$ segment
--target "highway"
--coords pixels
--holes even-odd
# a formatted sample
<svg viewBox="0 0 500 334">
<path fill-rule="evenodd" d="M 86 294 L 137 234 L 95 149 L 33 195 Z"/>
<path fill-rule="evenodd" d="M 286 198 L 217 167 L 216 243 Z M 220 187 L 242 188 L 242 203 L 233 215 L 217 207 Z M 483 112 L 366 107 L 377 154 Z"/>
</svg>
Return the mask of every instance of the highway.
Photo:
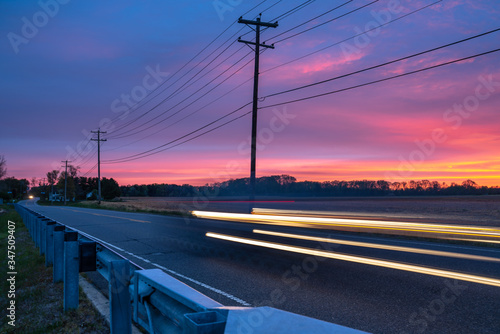
<svg viewBox="0 0 500 334">
<path fill-rule="evenodd" d="M 309 229 L 302 226 L 279 225 L 250 221 L 245 222 L 199 218 L 189 218 L 66 207 L 37 206 L 33 201 L 26 201 L 25 206 L 61 223 L 89 234 L 144 268 L 161 268 L 169 274 L 219 302 L 229 306 L 269 306 L 373 333 L 500 333 L 500 257 L 500 248 L 457 245 L 355 234 L 321 229 Z M 439 269 L 447 273 L 462 274 L 482 278 L 481 283 L 397 269 L 401 263 L 414 267 Z M 287 247 L 267 247 L 270 245 L 286 245 Z M 313 250 L 312 254 L 296 250 Z M 367 263 L 365 259 L 380 261 Z M 377 265 L 381 260 L 386 266 Z M 332 243 L 324 239 L 336 239 Z M 323 253 L 336 255 L 325 257 Z M 363 259 L 354 263 L 351 259 Z"/>
</svg>

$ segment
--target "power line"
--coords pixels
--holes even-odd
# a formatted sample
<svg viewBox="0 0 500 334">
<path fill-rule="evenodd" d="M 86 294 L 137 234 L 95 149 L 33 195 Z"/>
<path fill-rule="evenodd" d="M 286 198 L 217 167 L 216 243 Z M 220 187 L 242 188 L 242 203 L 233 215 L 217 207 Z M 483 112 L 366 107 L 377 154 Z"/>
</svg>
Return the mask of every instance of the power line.
<svg viewBox="0 0 500 334">
<path fill-rule="evenodd" d="M 239 111 L 249 105 L 253 103 L 251 102 L 248 103 L 236 109 L 231 112 L 226 114 L 211 122 L 191 132 L 176 139 L 164 144 L 140 153 L 125 157 L 122 158 L 103 161 L 104 163 L 123 162 L 125 162 L 120 160 L 123 160 L 128 159 L 136 157 L 152 152 L 168 145 L 172 143 L 180 140 L 190 135 L 202 130 L 207 127 L 218 122 L 223 119 Z"/>
<path fill-rule="evenodd" d="M 165 99 L 141 115 L 116 129 L 115 130 L 113 135 L 108 138 L 114 139 L 121 138 L 130 136 L 130 133 L 126 134 L 124 133 L 120 134 L 123 130 L 145 116 L 167 100 L 178 94 L 182 88 L 193 79 L 198 75 L 205 69 L 223 53 L 229 48 L 225 48 L 227 49 L 223 51 L 218 55 L 208 64 L 180 87 L 172 94 L 171 94 Z M 225 32 L 231 27 L 228 27 L 208 45 L 194 57 L 190 60 L 193 61 L 201 52 L 205 50 L 217 39 Z M 229 40 L 236 35 L 240 31 L 238 31 L 219 47 L 206 57 L 202 61 L 206 59 L 223 46 Z M 157 119 L 160 115 L 155 117 L 132 129 L 135 130 Z M 187 72 L 180 78 L 175 82 L 169 86 L 165 88 L 162 92 L 170 87 L 181 79 L 196 67 L 196 64 Z M 263 1 L 245 13 L 248 13 L 262 4 L 267 1 Z M 264 10 L 265 11 L 273 7 L 278 4 L 281 0 L 274 4 Z M 188 65 L 186 64 L 172 76 L 174 76 L 181 70 Z M 305 1 L 306 5 L 312 1 Z M 168 111 L 161 113 L 164 114 L 170 110 L 166 110 Z M 161 92 L 155 96 L 153 97 L 157 97 Z M 302 8 L 294 9 L 295 11 Z M 136 108 L 136 104 L 132 109 Z M 139 131 L 140 133 L 146 129 Z M 302 4 L 300 7 L 305 6 Z M 183 103 L 186 99 L 182 101 Z"/>
<path fill-rule="evenodd" d="M 97 168 L 98 164 L 97 163 L 85 173 L 80 176 L 84 177 L 85 177 L 85 176 L 90 174 L 92 172 Z"/>
<path fill-rule="evenodd" d="M 120 161 L 112 162 L 108 162 L 108 164 L 111 164 L 127 162 L 140 159 L 169 150 L 183 144 L 198 138 L 216 130 L 248 115 L 252 113 L 252 111 L 251 111 L 246 112 L 246 113 L 228 121 L 216 127 L 201 133 L 191 138 L 185 140 L 172 146 L 163 149 L 156 152 L 154 152 L 138 157 Z M 166 144 L 167 145 L 186 137 L 187 135 L 172 141 Z M 200 129 L 196 130 L 197 131 Z"/>
<path fill-rule="evenodd" d="M 116 135 L 111 138 L 118 139 L 128 137 L 143 132 L 152 128 L 169 119 L 185 109 L 198 101 L 212 91 L 228 80 L 240 71 L 250 63 L 247 62 L 218 84 L 193 101 L 176 112 L 170 115 L 158 122 L 152 125 L 140 130 L 134 132 L 121 135 Z M 169 108 L 153 118 L 151 120 L 133 128 L 130 131 L 136 130 L 145 125 L 159 118 L 188 100 L 219 78 L 232 68 L 239 63 L 250 54 L 250 52 L 246 54 L 235 63 L 229 67 L 216 77 L 214 78 L 196 91 L 170 108 Z"/>
<path fill-rule="evenodd" d="M 178 94 L 184 87 L 204 70 L 226 51 L 230 46 L 234 45 L 234 40 L 225 50 L 221 52 L 213 59 L 202 69 L 192 76 L 172 93 L 168 95 L 168 96 L 144 113 L 143 113 L 134 119 L 131 120 L 114 131 L 115 135 L 109 138 L 116 138 L 116 131 L 120 136 L 119 132 L 138 121 L 157 108 L 162 104 L 169 100 Z M 166 87 L 160 92 L 155 96 L 155 98 L 178 82 L 198 66 L 200 64 L 197 64 L 173 83 Z M 220 46 L 211 53 L 201 60 L 200 63 L 204 61 L 210 57 L 213 53 L 219 49 L 240 32 L 238 31 L 229 38 Z"/>
<path fill-rule="evenodd" d="M 261 11 L 261 14 L 267 11 L 275 6 L 281 2 L 283 1 L 281 0 L 279 0 L 272 5 L 265 9 Z M 244 14 L 241 16 L 246 16 L 244 15 L 248 14 L 248 12 Z"/>
<path fill-rule="evenodd" d="M 291 9 L 277 17 L 271 20 L 272 21 L 277 21 L 281 19 L 283 19 L 293 14 L 309 5 L 315 1 L 316 0 L 307 0 L 301 4 Z"/>
<path fill-rule="evenodd" d="M 500 49 L 493 50 L 462 58 L 435 65 L 401 74 L 381 79 L 376 80 L 361 84 L 320 94 L 318 94 L 307 97 L 274 104 L 261 107 L 259 108 L 262 109 L 274 107 L 286 104 L 289 104 L 312 99 L 324 96 L 342 92 L 366 86 L 406 76 L 426 71 L 432 69 L 452 64 L 486 55 L 500 51 Z"/>
<path fill-rule="evenodd" d="M 113 132 L 120 131 L 130 125 L 134 123 L 147 114 L 152 111 L 160 105 L 176 95 L 184 86 L 192 80 L 221 55 L 234 43 L 234 41 L 225 50 L 221 52 L 201 70 L 189 79 L 184 84 L 171 94 L 167 98 L 163 100 L 155 106 L 151 108 L 146 112 L 142 114 L 138 117 L 121 126 Z M 199 55 L 204 51 L 229 29 L 235 22 L 234 22 L 221 33 L 210 43 L 181 68 L 170 78 L 167 81 L 173 77 L 183 69 L 190 63 Z M 228 38 L 225 42 L 200 61 L 200 63 L 207 59 L 229 41 L 234 39 L 234 38 L 243 28 L 241 29 Z M 195 65 L 187 72 L 173 83 L 165 88 L 146 103 L 157 97 L 167 89 L 171 87 L 183 78 L 193 70 L 198 65 Z M 243 16 L 247 14 L 267 1 L 268 0 L 264 0 L 243 14 Z M 127 110 L 129 111 L 138 107 L 135 107 L 140 104 L 144 100 L 142 100 L 132 107 Z M 264 10 L 265 11 L 277 4 L 277 3 Z M 111 136 L 111 140 L 112 139 L 117 137 Z M 148 124 L 151 120 L 145 123 Z"/>
<path fill-rule="evenodd" d="M 379 1 L 380 0 L 375 0 L 371 2 L 355 9 L 346 13 L 319 24 L 289 36 L 281 39 L 272 44 L 276 44 L 284 41 L 310 31 L 317 28 L 341 18 L 358 11 L 367 7 Z"/>
<path fill-rule="evenodd" d="M 270 94 L 261 98 L 266 98 L 284 94 L 311 87 L 329 82 L 364 72 L 382 67 L 419 56 L 445 48 L 462 43 L 468 41 L 490 34 L 500 31 L 500 27 L 489 31 L 454 42 L 413 54 L 383 63 L 346 74 L 324 80 L 287 90 L 276 93 Z"/>
<path fill-rule="evenodd" d="M 150 96 L 155 92 L 162 86 L 166 84 L 167 82 L 173 78 L 181 71 L 185 68 L 191 63 L 201 54 L 220 38 L 224 34 L 236 23 L 235 19 L 231 24 L 220 33 L 210 42 L 195 55 L 189 60 L 164 82 L 162 83 L 152 91 L 143 99 L 133 106 L 128 109 L 127 112 L 132 110 L 138 108 L 140 103 L 144 101 L 145 102 L 143 105 L 150 101 L 154 98 L 160 94 L 165 90 L 163 90 L 158 94 L 153 97 L 148 101 L 145 99 Z M 259 5 L 255 6 L 252 10 L 259 6 L 261 4 L 268 0 L 263 0 Z M 121 116 L 118 116 L 111 121 L 114 122 Z M 183 78 L 185 75 L 175 81 L 174 84 Z M 228 39 L 229 41 L 232 37 Z M 223 45 L 226 43 L 224 41 Z"/>
<path fill-rule="evenodd" d="M 381 27 L 385 26 L 409 16 L 414 14 L 434 5 L 443 1 L 444 0 L 439 0 L 435 2 L 415 10 L 408 13 L 378 26 L 370 29 L 363 32 L 350 37 L 338 42 L 336 42 L 320 49 L 307 54 L 289 61 L 279 65 L 273 67 L 268 69 L 261 72 L 263 74 L 276 69 L 306 58 L 313 55 L 340 44 L 357 37 L 368 33 L 374 30 L 380 29 Z"/>
<path fill-rule="evenodd" d="M 178 120 L 166 126 L 139 139 L 127 144 L 114 149 L 113 150 L 131 145 L 149 137 L 150 137 L 160 132 L 164 131 L 173 126 L 202 110 L 226 96 L 242 86 L 254 78 L 252 77 L 251 77 L 233 88 L 217 98 L 208 103 L 185 116 Z M 251 61 L 244 65 L 244 66 L 248 65 Z M 172 116 L 174 115 L 170 115 L 170 117 Z"/>
<path fill-rule="evenodd" d="M 283 35 L 302 26 L 315 20 L 325 15 L 329 14 L 329 13 L 338 9 L 354 1 L 355 0 L 350 0 L 346 2 L 327 11 L 317 16 L 302 23 L 291 28 L 272 37 L 267 40 L 271 40 Z"/>
</svg>

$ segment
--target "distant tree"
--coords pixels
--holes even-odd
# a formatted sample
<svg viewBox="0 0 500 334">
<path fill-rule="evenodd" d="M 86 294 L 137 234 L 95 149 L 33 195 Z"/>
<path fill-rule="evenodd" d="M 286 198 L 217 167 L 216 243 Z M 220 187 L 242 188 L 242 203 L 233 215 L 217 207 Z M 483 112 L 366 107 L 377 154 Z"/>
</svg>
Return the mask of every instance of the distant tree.
<svg viewBox="0 0 500 334">
<path fill-rule="evenodd" d="M 0 179 L 1 179 L 7 174 L 6 161 L 3 155 L 0 155 Z"/>
<path fill-rule="evenodd" d="M 475 189 L 479 186 L 475 182 L 469 179 L 470 180 L 463 181 L 462 186 L 468 189 Z"/>
<path fill-rule="evenodd" d="M 52 171 L 47 173 L 47 176 L 48 184 L 51 186 L 55 185 L 56 181 L 57 183 L 58 174 L 59 176 L 59 172 L 58 170 L 54 170 Z"/>
<path fill-rule="evenodd" d="M 57 188 L 63 192 L 64 195 L 65 183 L 66 181 L 66 195 L 68 199 L 73 199 L 76 195 L 76 189 L 75 185 L 74 178 L 71 177 L 69 172 L 68 170 L 68 175 L 66 179 L 65 175 L 66 177 L 66 171 L 65 173 L 64 171 L 60 173 L 57 184 Z"/>
<path fill-rule="evenodd" d="M 112 178 L 108 179 L 104 177 L 101 181 L 101 194 L 104 200 L 110 200 L 117 197 L 120 197 L 121 194 L 120 187 L 116 181 Z"/>
</svg>

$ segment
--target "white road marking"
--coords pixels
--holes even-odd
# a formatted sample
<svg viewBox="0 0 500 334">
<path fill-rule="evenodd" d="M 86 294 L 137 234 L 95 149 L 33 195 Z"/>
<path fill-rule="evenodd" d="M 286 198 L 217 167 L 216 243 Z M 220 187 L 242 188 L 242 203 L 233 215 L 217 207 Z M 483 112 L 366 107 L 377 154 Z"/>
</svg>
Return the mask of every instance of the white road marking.
<svg viewBox="0 0 500 334">
<path fill-rule="evenodd" d="M 199 281 L 184 275 L 160 265 L 153 262 L 135 254 L 125 250 L 119 247 L 104 241 L 98 238 L 91 236 L 84 232 L 72 228 L 72 229 L 97 241 L 102 244 L 120 251 L 128 255 L 136 258 L 152 265 L 166 272 L 171 274 L 182 278 L 207 289 L 219 294 L 240 304 L 244 306 L 252 306 L 249 303 L 241 299 L 221 290 Z"/>
</svg>

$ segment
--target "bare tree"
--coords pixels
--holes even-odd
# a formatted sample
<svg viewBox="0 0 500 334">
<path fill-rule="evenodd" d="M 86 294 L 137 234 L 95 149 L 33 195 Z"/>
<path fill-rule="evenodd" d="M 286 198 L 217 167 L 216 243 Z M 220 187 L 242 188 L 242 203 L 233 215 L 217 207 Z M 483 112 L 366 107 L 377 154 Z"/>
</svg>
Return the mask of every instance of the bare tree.
<svg viewBox="0 0 500 334">
<path fill-rule="evenodd" d="M 0 179 L 1 179 L 7 174 L 6 161 L 3 155 L 0 155 Z"/>
<path fill-rule="evenodd" d="M 53 186 L 57 181 L 58 175 L 59 175 L 59 171 L 58 170 L 54 170 L 52 171 L 47 173 L 47 178 L 49 185 Z"/>
</svg>

